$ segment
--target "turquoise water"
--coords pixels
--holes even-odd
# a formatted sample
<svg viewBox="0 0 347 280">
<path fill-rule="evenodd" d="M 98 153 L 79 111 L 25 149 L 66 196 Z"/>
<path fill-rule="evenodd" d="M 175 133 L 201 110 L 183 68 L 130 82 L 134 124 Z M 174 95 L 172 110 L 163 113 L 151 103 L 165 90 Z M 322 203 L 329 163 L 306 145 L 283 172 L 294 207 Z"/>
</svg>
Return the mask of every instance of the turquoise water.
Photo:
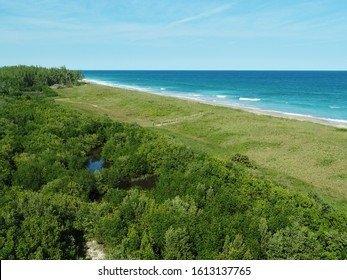
<svg viewBox="0 0 347 280">
<path fill-rule="evenodd" d="M 335 123 L 347 124 L 347 71 L 93 71 L 89 70 L 83 72 L 87 80 L 107 85 L 177 97 L 182 97 L 205 102 L 271 111 L 279 112 L 290 115 L 302 115 L 314 118 L 326 120 Z"/>
</svg>

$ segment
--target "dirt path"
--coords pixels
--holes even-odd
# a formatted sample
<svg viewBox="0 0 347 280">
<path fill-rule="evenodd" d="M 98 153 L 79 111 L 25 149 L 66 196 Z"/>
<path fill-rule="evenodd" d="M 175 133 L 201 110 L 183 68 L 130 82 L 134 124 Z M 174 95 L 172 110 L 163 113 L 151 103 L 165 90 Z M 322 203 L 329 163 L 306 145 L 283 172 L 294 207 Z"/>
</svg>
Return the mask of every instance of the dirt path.
<svg viewBox="0 0 347 280">
<path fill-rule="evenodd" d="M 180 117 L 173 119 L 164 120 L 159 123 L 154 123 L 153 121 L 153 126 L 163 126 L 178 123 L 188 120 L 196 118 L 207 114 L 211 112 L 212 111 L 208 111 L 206 112 L 202 112 L 188 116 Z"/>
<path fill-rule="evenodd" d="M 104 110 L 107 110 L 103 108 L 102 108 L 97 105 L 90 103 L 85 102 L 71 101 L 70 99 L 64 98 L 56 98 L 55 100 L 59 102 L 65 102 L 79 104 L 84 104 L 92 106 L 96 108 L 98 107 Z"/>
</svg>

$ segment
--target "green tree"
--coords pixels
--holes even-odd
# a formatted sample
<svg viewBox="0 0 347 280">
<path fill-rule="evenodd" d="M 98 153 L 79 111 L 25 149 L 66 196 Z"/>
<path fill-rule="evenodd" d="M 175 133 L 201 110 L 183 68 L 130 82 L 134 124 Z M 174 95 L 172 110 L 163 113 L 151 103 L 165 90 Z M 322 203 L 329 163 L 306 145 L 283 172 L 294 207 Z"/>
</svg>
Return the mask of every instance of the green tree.
<svg viewBox="0 0 347 280">
<path fill-rule="evenodd" d="M 193 255 L 191 251 L 190 239 L 187 230 L 184 228 L 179 228 L 175 229 L 171 227 L 166 231 L 165 236 L 165 241 L 163 254 L 163 258 L 167 260 L 186 260 L 193 259 Z"/>
<path fill-rule="evenodd" d="M 251 254 L 244 242 L 243 239 L 242 235 L 238 234 L 237 234 L 232 242 L 229 235 L 226 236 L 224 243 L 223 249 L 219 256 L 220 259 L 251 259 Z"/>
<path fill-rule="evenodd" d="M 269 240 L 267 253 L 270 259 L 292 259 L 296 260 L 305 259 L 320 259 L 322 256 L 322 246 L 319 242 L 315 233 L 311 231 L 306 227 L 294 222 L 292 226 L 280 230 L 273 235 Z"/>
<path fill-rule="evenodd" d="M 142 236 L 139 253 L 139 257 L 140 259 L 149 260 L 153 260 L 157 259 L 157 257 L 153 249 L 153 242 L 151 236 L 148 235 L 146 231 L 145 231 Z"/>
</svg>

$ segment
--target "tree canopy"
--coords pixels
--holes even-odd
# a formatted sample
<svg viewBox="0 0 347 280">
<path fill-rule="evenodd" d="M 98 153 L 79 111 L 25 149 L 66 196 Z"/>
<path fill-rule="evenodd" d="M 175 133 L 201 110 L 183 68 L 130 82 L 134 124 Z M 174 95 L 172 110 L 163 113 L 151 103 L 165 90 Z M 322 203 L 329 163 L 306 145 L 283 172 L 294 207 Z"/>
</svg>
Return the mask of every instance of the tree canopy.
<svg viewBox="0 0 347 280">
<path fill-rule="evenodd" d="M 315 196 L 291 191 L 276 185 L 268 180 L 254 177 L 249 159 L 242 155 L 231 155 L 228 162 L 214 158 L 202 152 L 197 152 L 171 138 L 137 125 L 114 122 L 107 118 L 87 115 L 64 109 L 44 95 L 3 96 L 0 104 L 0 259 L 82 259 L 86 257 L 86 240 L 96 240 L 103 245 L 108 258 L 115 259 L 347 259 L 347 214 L 334 209 Z M 109 166 L 94 172 L 86 170 L 86 164 L 91 153 L 97 149 Z"/>
<path fill-rule="evenodd" d="M 83 79 L 83 74 L 79 71 L 74 71 L 66 69 L 66 67 L 56 68 L 47 68 L 35 66 L 27 66 L 21 65 L 19 66 L 4 67 L 0 68 L 0 94 L 5 95 L 19 95 L 25 92 L 31 92 L 42 91 L 52 93 L 49 89 L 50 86 L 57 85 L 71 85 L 76 84 Z"/>
</svg>

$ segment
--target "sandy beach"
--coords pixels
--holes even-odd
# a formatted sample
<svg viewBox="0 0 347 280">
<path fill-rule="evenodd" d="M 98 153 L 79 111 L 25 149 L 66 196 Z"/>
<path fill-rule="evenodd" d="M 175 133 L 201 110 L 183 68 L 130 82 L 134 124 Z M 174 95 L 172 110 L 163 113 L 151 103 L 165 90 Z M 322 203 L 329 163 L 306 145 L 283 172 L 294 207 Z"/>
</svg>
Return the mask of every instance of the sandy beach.
<svg viewBox="0 0 347 280">
<path fill-rule="evenodd" d="M 218 106 L 241 110 L 258 115 L 263 115 L 270 116 L 278 118 L 284 118 L 302 121 L 306 121 L 323 125 L 331 126 L 339 128 L 343 128 L 347 129 L 347 120 L 346 124 L 333 121 L 331 121 L 328 119 L 320 118 L 312 116 L 308 116 L 297 114 L 293 114 L 282 112 L 277 112 L 268 110 L 264 110 L 251 108 L 247 108 L 239 106 L 227 104 L 223 104 L 203 101 L 181 96 L 167 95 L 152 92 L 144 92 L 139 90 L 124 88 L 127 90 L 135 91 L 163 96 L 166 96 L 186 100 L 193 102 L 205 104 L 213 106 Z M 123 88 L 115 86 L 111 84 L 104 83 L 100 83 L 96 81 L 84 79 L 83 82 L 87 84 L 92 84 L 105 86 L 114 88 L 123 89 Z"/>
<path fill-rule="evenodd" d="M 264 110 L 250 109 L 240 108 L 236 107 L 232 107 L 232 108 L 236 108 L 249 112 L 259 115 L 266 115 L 279 118 L 285 118 L 297 120 L 302 121 L 307 121 L 320 124 L 325 125 L 331 126 L 339 128 L 347 128 L 347 123 L 345 124 L 335 122 L 317 118 L 300 115 L 296 115 L 292 114 L 292 115 L 285 113 L 269 111 Z"/>
</svg>

